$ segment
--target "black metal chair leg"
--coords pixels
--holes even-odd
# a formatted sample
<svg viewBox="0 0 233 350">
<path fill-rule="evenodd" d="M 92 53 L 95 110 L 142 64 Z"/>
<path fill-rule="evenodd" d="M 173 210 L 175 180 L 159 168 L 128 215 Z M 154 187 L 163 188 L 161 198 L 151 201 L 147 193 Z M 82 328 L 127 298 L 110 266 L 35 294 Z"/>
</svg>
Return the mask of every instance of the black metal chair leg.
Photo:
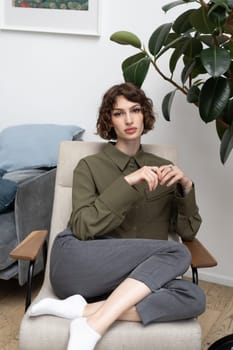
<svg viewBox="0 0 233 350">
<path fill-rule="evenodd" d="M 43 257 L 44 265 L 44 269 L 45 271 L 47 260 L 48 245 L 48 244 L 46 240 L 45 241 L 43 245 Z"/>
<path fill-rule="evenodd" d="M 35 261 L 30 261 L 28 271 L 28 277 L 26 293 L 25 308 L 25 312 L 26 312 L 28 307 L 30 306 L 31 302 L 31 297 L 32 285 L 32 281 L 34 269 Z"/>
<path fill-rule="evenodd" d="M 198 285 L 198 272 L 197 268 L 193 267 L 192 268 L 192 280 L 194 284 Z"/>
</svg>

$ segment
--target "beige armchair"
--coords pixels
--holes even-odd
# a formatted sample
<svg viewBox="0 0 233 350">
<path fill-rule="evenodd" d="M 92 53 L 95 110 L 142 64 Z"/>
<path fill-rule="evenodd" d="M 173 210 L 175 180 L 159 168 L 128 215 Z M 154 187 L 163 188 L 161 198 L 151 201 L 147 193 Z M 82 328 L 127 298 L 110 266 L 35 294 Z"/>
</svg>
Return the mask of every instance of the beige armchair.
<svg viewBox="0 0 233 350">
<path fill-rule="evenodd" d="M 161 349 L 197 350 L 201 350 L 201 329 L 197 319 L 191 319 L 182 321 L 162 323 L 157 323 L 144 327 L 141 323 L 121 321 L 115 323 L 108 331 L 97 345 L 95 350 L 163 350 Z M 37 302 L 44 297 L 48 297 L 57 298 L 54 294 L 50 283 L 49 276 L 50 250 L 55 236 L 66 227 L 71 211 L 71 203 L 72 181 L 73 170 L 80 159 L 87 155 L 100 151 L 104 143 L 88 142 L 71 142 L 67 141 L 62 143 L 60 147 L 56 178 L 54 202 L 47 263 L 44 281 L 41 289 L 37 297 L 33 302 Z M 26 312 L 21 323 L 19 339 L 19 350 L 64 350 L 67 348 L 69 333 L 69 320 L 51 316 L 43 316 L 30 318 Z M 46 235 L 46 231 L 35 231 L 28 237 L 26 242 L 24 242 L 11 253 L 12 258 L 34 261 Z M 208 267 L 216 265 L 216 261 L 200 243 L 196 238 L 192 243 L 186 243 L 193 255 L 192 267 L 196 275 L 195 280 L 197 283 L 197 267 Z M 176 151 L 172 146 L 144 145 L 145 150 L 169 159 L 176 163 Z M 36 240 L 39 244 L 35 245 Z"/>
</svg>

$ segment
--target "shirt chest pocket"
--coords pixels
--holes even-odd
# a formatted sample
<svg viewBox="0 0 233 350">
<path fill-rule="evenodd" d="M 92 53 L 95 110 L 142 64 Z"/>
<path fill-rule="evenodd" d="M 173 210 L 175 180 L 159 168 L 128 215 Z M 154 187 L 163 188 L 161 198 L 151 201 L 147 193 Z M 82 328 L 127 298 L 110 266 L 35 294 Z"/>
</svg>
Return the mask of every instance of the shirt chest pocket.
<svg viewBox="0 0 233 350">
<path fill-rule="evenodd" d="M 160 190 L 156 190 L 151 192 L 147 191 L 146 190 L 143 205 L 143 211 L 145 215 L 144 217 L 145 221 L 157 221 L 155 222 L 164 221 L 169 221 L 171 216 L 171 212 L 174 192 L 175 191 L 171 188 L 167 189 L 168 188 L 161 189 L 160 187 Z"/>
</svg>

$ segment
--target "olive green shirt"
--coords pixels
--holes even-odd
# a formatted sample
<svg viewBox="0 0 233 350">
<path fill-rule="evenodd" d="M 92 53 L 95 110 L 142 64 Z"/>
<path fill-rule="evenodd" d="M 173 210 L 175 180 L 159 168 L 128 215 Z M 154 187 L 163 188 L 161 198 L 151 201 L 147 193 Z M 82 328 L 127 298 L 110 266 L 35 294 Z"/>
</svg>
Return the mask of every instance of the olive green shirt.
<svg viewBox="0 0 233 350">
<path fill-rule="evenodd" d="M 168 239 L 169 232 L 176 232 L 185 240 L 192 240 L 196 234 L 201 223 L 201 218 L 199 214 L 195 199 L 194 186 L 187 195 L 183 196 L 181 186 L 179 185 L 174 185 L 170 187 L 158 185 L 154 191 L 149 192 L 147 183 L 143 182 L 134 186 L 129 185 L 124 176 L 144 166 L 159 166 L 172 163 L 167 160 L 146 152 L 141 148 L 133 158 L 118 150 L 112 143 L 107 143 L 103 151 L 97 154 L 89 156 L 80 160 L 74 171 L 72 195 L 72 212 L 68 225 L 79 239 L 83 240 L 101 238 L 100 236 L 106 235 L 118 238 L 135 238 Z"/>
</svg>

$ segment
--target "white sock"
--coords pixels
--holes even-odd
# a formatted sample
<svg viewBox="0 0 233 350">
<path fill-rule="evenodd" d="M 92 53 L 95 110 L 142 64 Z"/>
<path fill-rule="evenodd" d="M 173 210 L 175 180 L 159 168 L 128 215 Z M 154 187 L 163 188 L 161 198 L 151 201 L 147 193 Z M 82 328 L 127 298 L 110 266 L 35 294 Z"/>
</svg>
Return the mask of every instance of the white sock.
<svg viewBox="0 0 233 350">
<path fill-rule="evenodd" d="M 84 298 L 80 295 L 74 295 L 72 296 L 67 298 L 63 300 L 60 300 L 49 298 L 42 299 L 42 300 L 32 306 L 29 313 L 30 316 L 48 315 L 52 315 L 64 318 L 71 319 L 77 318 L 78 317 L 82 317 L 85 306 L 87 303 Z"/>
<path fill-rule="evenodd" d="M 70 336 L 67 350 L 92 350 L 94 349 L 96 344 L 99 340 L 101 338 L 100 334 L 95 331 L 95 330 L 91 328 L 87 322 L 86 318 L 78 318 L 74 320 L 73 320 L 70 325 Z"/>
</svg>

